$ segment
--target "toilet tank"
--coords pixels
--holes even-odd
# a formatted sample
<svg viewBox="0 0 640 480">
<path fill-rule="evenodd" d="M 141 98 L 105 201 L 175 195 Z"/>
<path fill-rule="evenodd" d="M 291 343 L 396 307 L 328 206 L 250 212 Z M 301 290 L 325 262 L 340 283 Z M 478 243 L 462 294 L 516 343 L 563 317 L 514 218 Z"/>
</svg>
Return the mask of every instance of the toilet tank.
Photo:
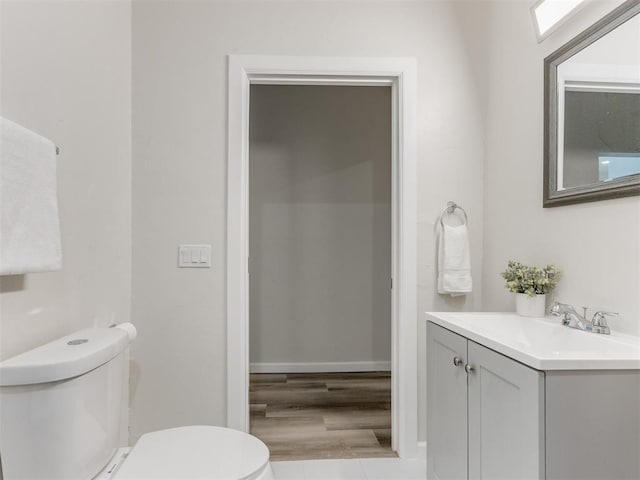
<svg viewBox="0 0 640 480">
<path fill-rule="evenodd" d="M 126 332 L 118 328 L 91 328 L 74 333 L 0 363 L 0 463 L 4 480 L 21 479 L 90 479 L 99 473 L 120 445 L 121 431 L 126 422 L 125 416 L 128 399 L 128 377 L 129 337 Z"/>
</svg>

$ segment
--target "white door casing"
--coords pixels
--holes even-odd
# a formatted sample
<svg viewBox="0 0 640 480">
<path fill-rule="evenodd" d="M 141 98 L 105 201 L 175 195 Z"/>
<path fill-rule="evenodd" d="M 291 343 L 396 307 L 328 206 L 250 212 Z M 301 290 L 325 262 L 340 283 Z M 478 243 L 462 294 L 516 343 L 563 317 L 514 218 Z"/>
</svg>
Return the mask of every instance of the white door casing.
<svg viewBox="0 0 640 480">
<path fill-rule="evenodd" d="M 392 447 L 403 459 L 417 456 L 417 341 L 416 146 L 416 59 L 406 58 L 313 57 L 248 55 L 229 55 L 228 112 L 227 259 L 227 426 L 248 432 L 249 422 L 249 286 L 248 269 L 249 235 L 248 169 L 249 163 L 249 97 L 251 84 L 390 86 L 392 91 L 392 269 L 393 287 L 391 297 L 392 347 L 391 351 L 392 379 Z"/>
</svg>

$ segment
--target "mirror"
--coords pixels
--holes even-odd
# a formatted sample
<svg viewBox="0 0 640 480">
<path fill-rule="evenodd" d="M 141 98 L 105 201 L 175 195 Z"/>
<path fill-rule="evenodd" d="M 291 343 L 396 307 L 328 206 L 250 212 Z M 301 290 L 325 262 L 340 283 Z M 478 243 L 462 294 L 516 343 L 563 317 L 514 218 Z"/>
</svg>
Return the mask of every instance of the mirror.
<svg viewBox="0 0 640 480">
<path fill-rule="evenodd" d="M 584 32 L 545 59 L 545 85 L 544 206 L 549 207 L 640 194 L 640 0 L 629 0 Z"/>
</svg>

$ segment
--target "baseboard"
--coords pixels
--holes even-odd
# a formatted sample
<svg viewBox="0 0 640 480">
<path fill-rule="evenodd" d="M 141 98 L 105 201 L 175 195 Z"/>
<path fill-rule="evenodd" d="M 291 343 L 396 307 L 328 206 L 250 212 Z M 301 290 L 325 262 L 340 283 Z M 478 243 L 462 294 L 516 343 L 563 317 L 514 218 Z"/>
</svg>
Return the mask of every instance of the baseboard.
<svg viewBox="0 0 640 480">
<path fill-rule="evenodd" d="M 250 363 L 250 373 L 310 373 L 333 372 L 354 372 L 377 371 L 391 371 L 391 361 L 366 361 L 364 362 L 320 362 L 298 363 Z"/>
<path fill-rule="evenodd" d="M 426 441 L 419 441 L 418 444 L 418 454 L 417 458 L 422 459 L 426 459 Z"/>
</svg>

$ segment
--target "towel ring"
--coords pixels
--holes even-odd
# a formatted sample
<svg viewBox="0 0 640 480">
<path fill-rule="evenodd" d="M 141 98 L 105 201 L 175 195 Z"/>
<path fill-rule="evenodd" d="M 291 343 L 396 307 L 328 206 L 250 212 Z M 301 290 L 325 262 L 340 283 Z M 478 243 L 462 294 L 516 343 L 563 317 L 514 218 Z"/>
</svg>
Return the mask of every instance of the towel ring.
<svg viewBox="0 0 640 480">
<path fill-rule="evenodd" d="M 440 224 L 444 229 L 444 224 L 443 220 L 446 213 L 450 215 L 455 213 L 456 209 L 460 209 L 464 217 L 464 221 L 463 225 L 468 224 L 468 217 L 466 211 L 460 206 L 453 201 L 449 201 L 446 208 L 442 212 L 439 217 Z"/>
</svg>

